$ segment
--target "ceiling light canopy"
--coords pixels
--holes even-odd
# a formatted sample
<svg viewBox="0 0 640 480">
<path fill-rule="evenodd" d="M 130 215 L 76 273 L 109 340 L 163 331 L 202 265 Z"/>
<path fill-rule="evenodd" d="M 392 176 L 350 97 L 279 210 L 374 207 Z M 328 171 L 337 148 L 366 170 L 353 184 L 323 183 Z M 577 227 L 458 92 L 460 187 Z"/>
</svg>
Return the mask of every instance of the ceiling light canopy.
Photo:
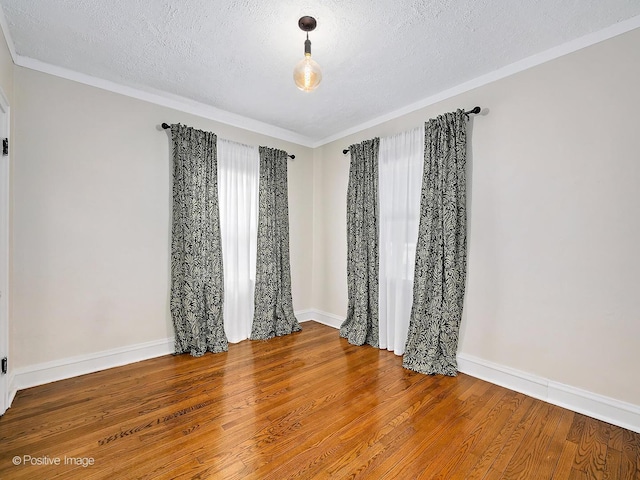
<svg viewBox="0 0 640 480">
<path fill-rule="evenodd" d="M 311 43 L 308 37 L 308 33 L 316 28 L 317 23 L 314 17 L 304 16 L 299 19 L 298 24 L 300 28 L 307 33 L 307 37 L 305 43 L 305 55 L 303 59 L 295 65 L 293 76 L 296 86 L 301 90 L 306 91 L 312 91 L 318 86 L 322 79 L 322 75 L 319 64 L 311 58 Z"/>
</svg>

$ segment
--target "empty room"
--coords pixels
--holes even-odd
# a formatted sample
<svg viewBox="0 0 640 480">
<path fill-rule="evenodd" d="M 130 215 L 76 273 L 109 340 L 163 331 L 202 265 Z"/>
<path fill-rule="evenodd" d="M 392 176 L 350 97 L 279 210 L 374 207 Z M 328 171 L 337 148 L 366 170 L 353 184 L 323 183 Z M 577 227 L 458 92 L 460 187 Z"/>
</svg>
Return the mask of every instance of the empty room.
<svg viewBox="0 0 640 480">
<path fill-rule="evenodd" d="M 257 2 L 188 0 L 124 2 L 0 0 L 0 302 L 0 479 L 419 479 L 640 479 L 640 2 L 625 0 L 566 2 L 429 1 Z"/>
</svg>

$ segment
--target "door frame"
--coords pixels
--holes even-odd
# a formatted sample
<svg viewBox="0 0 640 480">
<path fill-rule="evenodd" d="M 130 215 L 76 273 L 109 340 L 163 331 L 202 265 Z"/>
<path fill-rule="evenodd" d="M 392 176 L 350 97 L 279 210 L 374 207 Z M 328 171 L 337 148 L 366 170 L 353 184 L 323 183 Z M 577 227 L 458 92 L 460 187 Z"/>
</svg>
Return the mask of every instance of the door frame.
<svg viewBox="0 0 640 480">
<path fill-rule="evenodd" d="M 0 359 L 5 357 L 9 358 L 7 374 L 0 373 L 0 416 L 10 407 L 12 397 L 10 393 L 11 362 L 9 356 L 9 298 L 10 288 L 9 284 L 10 238 L 10 162 L 12 145 L 10 141 L 8 156 L 2 156 L 0 151 Z M 0 138 L 10 138 L 10 104 L 4 92 L 0 87 Z"/>
</svg>

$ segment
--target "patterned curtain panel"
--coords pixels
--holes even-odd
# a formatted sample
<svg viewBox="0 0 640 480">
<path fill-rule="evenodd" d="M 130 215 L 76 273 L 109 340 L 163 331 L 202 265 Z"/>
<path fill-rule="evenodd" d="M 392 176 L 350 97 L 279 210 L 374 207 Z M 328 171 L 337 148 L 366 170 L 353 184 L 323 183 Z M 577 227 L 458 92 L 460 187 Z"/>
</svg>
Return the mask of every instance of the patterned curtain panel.
<svg viewBox="0 0 640 480">
<path fill-rule="evenodd" d="M 348 305 L 347 316 L 340 329 L 340 336 L 345 338 L 354 345 L 368 344 L 375 347 L 379 346 L 379 310 L 378 301 L 379 281 L 378 277 L 379 265 L 378 241 L 379 237 L 378 226 L 378 171 L 379 137 L 350 146 L 350 168 L 347 195 L 347 265 Z"/>
<path fill-rule="evenodd" d="M 287 155 L 285 151 L 259 146 L 260 164 L 258 225 L 257 251 L 256 266 L 255 305 L 251 336 L 251 340 L 263 340 L 300 331 L 301 327 L 294 314 L 292 301 L 289 244 L 288 192 L 287 179 Z"/>
<path fill-rule="evenodd" d="M 175 329 L 175 353 L 189 352 L 194 356 L 202 356 L 206 351 L 217 352 L 226 351 L 228 347 L 223 325 L 223 273 L 217 183 L 216 136 L 212 133 L 198 130 L 175 123 L 171 128 L 173 143 L 173 208 L 171 274 L 172 278 L 170 308 Z"/>
<path fill-rule="evenodd" d="M 416 255 L 413 300 L 408 336 L 403 362 L 405 368 L 427 374 L 457 375 L 456 354 L 465 287 L 466 265 L 466 125 L 464 112 L 460 110 L 454 113 L 447 113 L 425 123 L 425 147 L 419 232 Z"/>
</svg>

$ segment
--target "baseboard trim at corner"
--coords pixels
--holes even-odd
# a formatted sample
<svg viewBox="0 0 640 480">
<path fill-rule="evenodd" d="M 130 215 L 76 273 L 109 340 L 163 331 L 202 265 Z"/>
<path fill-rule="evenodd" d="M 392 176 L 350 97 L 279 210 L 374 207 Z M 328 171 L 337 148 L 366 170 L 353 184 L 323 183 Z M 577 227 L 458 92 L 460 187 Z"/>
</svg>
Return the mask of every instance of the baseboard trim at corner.
<svg viewBox="0 0 640 480">
<path fill-rule="evenodd" d="M 298 310 L 294 312 L 295 315 L 299 322 L 304 322 L 314 320 L 314 310 L 312 309 L 305 309 L 303 310 Z"/>
<path fill-rule="evenodd" d="M 458 371 L 466 374 L 561 407 L 610 423 L 635 432 L 640 433 L 640 406 L 632 404 L 567 385 L 566 385 L 469 355 L 463 354 L 457 354 Z"/>
<path fill-rule="evenodd" d="M 174 353 L 174 338 L 168 338 L 119 348 L 42 363 L 23 368 L 16 369 L 14 377 L 11 383 L 11 392 L 16 392 L 23 389 L 56 381 L 91 373 Z"/>
<path fill-rule="evenodd" d="M 298 312 L 295 312 L 300 322 L 309 321 L 315 321 L 324 325 L 339 329 L 343 322 L 344 322 L 344 318 L 330 313 L 321 311 L 316 309 L 309 309 Z"/>
</svg>

